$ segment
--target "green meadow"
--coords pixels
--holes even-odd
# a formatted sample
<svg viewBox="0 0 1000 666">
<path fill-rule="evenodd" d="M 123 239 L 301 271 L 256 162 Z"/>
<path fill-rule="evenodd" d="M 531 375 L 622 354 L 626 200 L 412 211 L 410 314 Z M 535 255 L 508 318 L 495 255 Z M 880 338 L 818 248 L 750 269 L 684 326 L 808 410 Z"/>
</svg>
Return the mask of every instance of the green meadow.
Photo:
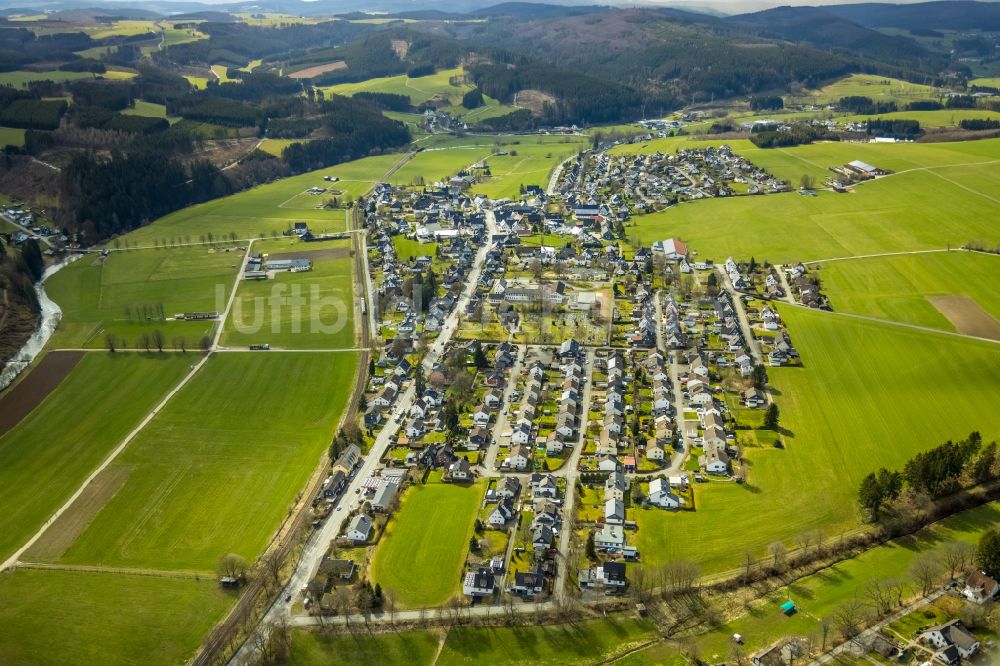
<svg viewBox="0 0 1000 666">
<path fill-rule="evenodd" d="M 53 392 L 15 427 L 0 437 L 0 559 L 4 559 L 24 543 L 77 489 L 82 482 L 182 377 L 192 361 L 191 357 L 172 354 L 153 355 L 92 353 L 85 356 Z"/>
<path fill-rule="evenodd" d="M 835 310 L 952 331 L 956 328 L 934 306 L 927 298 L 935 296 L 964 296 L 970 298 L 996 319 L 1000 321 L 1000 257 L 968 252 L 900 255 L 824 263 L 818 271 L 825 292 Z"/>
<path fill-rule="evenodd" d="M 452 106 L 459 106 L 465 93 L 472 90 L 473 86 L 466 84 L 453 85 L 451 79 L 464 76 L 462 68 L 455 69 L 443 70 L 427 76 L 411 78 L 404 75 L 371 79 L 356 83 L 346 83 L 321 88 L 325 94 L 335 94 L 351 96 L 359 92 L 375 92 L 408 95 L 415 106 L 434 98 L 448 99 Z"/>
<path fill-rule="evenodd" d="M 10 145 L 20 147 L 24 145 L 25 130 L 16 128 L 0 127 L 0 146 L 5 146 Z"/>
<path fill-rule="evenodd" d="M 384 664 L 433 664 L 440 640 L 437 632 L 423 630 L 380 633 L 368 635 L 354 634 L 321 634 L 311 631 L 297 630 L 292 633 L 292 662 L 298 666 L 328 665 L 334 658 L 338 664 L 364 666 L 375 663 Z"/>
<path fill-rule="evenodd" d="M 868 97 L 878 102 L 887 101 L 894 101 L 901 105 L 917 100 L 937 99 L 942 95 L 941 91 L 932 87 L 883 76 L 864 74 L 852 74 L 819 89 L 808 91 L 804 95 L 786 96 L 786 103 L 825 105 L 835 103 L 843 97 L 852 96 L 861 96 Z"/>
<path fill-rule="evenodd" d="M 873 580 L 901 579 L 906 585 L 905 598 L 919 593 L 919 586 L 908 580 L 908 571 L 914 559 L 923 552 L 939 552 L 948 543 L 955 541 L 977 542 L 982 532 L 996 525 L 1000 517 L 1000 505 L 993 503 L 954 515 L 913 535 L 893 541 L 778 589 L 752 604 L 746 613 L 707 633 L 694 637 L 703 658 L 714 664 L 731 658 L 732 635 L 739 632 L 745 639 L 745 654 L 751 654 L 782 637 L 794 635 L 813 636 L 820 640 L 820 620 L 831 616 L 840 604 L 865 595 L 866 585 Z M 649 648 L 636 652 L 619 663 L 632 665 L 670 663 L 681 657 L 677 645 L 659 643 Z M 790 599 L 800 608 L 798 613 L 788 617 L 781 612 L 780 605 Z"/>
<path fill-rule="evenodd" d="M 263 353 L 217 353 L 135 439 L 106 472 L 119 477 L 120 487 L 59 559 L 67 563 L 193 571 L 213 571 L 220 556 L 235 552 L 252 561 L 259 555 L 284 518 L 324 452 L 347 401 L 358 358 L 354 353 L 309 354 Z"/>
<path fill-rule="evenodd" d="M 331 233 L 343 231 L 346 226 L 344 209 L 325 209 L 320 206 L 334 194 L 310 195 L 306 193 L 309 188 L 316 187 L 340 190 L 355 198 L 368 191 L 403 156 L 397 153 L 363 159 L 284 179 L 233 195 L 176 211 L 151 224 L 132 232 L 123 238 L 134 245 L 149 246 L 159 243 L 204 241 L 210 232 L 216 240 L 227 238 L 232 234 L 241 239 L 278 236 L 298 221 L 307 221 L 314 233 Z M 323 180 L 324 176 L 338 176 L 341 182 L 330 183 Z"/>
<path fill-rule="evenodd" d="M 494 198 L 518 198 L 521 186 L 537 185 L 545 189 L 548 185 L 549 178 L 554 168 L 565 159 L 574 155 L 587 146 L 585 141 L 574 136 L 572 141 L 561 143 L 522 144 L 508 149 L 518 154 L 496 155 L 489 157 L 487 161 L 491 171 L 491 177 L 485 181 L 474 186 L 472 191 Z"/>
<path fill-rule="evenodd" d="M 104 348 L 106 332 L 125 338 L 128 346 L 136 346 L 140 333 L 161 330 L 169 346 L 174 347 L 174 338 L 181 337 L 194 349 L 202 336 L 211 332 L 215 322 L 143 320 L 144 315 L 135 309 L 151 305 L 153 317 L 158 317 L 158 308 L 161 304 L 166 318 L 183 312 L 222 311 L 243 257 L 241 252 L 196 245 L 188 247 L 117 251 L 104 258 L 89 253 L 60 270 L 46 282 L 47 293 L 63 310 L 63 318 L 49 345 L 54 347 L 69 348 L 85 347 Z"/>
<path fill-rule="evenodd" d="M 206 634 L 235 601 L 232 594 L 222 590 L 213 579 L 197 580 L 138 575 L 21 569 L 0 577 L 0 598 L 4 599 L 0 612 L 0 662 L 14 664 L 60 665 L 70 663 L 96 663 L 112 665 L 131 665 L 148 664 L 152 658 L 158 663 L 185 663 L 192 657 Z"/>
<path fill-rule="evenodd" d="M 294 273 L 280 272 L 273 279 L 258 281 L 241 281 L 221 342 L 224 346 L 243 346 L 266 342 L 276 349 L 342 349 L 355 347 L 351 240 L 329 242 L 297 243 L 294 250 L 275 251 L 270 249 L 271 241 L 255 244 L 254 251 L 269 253 L 270 258 L 296 257 L 313 259 L 312 271 Z M 293 306 L 292 301 L 302 299 L 301 304 Z"/>
<path fill-rule="evenodd" d="M 866 474 L 881 467 L 899 468 L 915 453 L 978 429 L 987 440 L 1000 436 L 1000 415 L 992 406 L 1000 386 L 1000 376 L 994 371 L 1000 361 L 1000 346 L 789 306 L 780 308 L 791 338 L 801 355 L 804 368 L 767 368 L 781 414 L 783 450 L 768 446 L 746 449 L 749 468 L 746 485 L 717 480 L 696 488 L 696 511 L 673 513 L 650 510 L 638 512 L 637 544 L 645 562 L 654 564 L 673 559 L 697 560 L 706 572 L 736 568 L 745 550 L 764 558 L 768 544 L 778 539 L 790 543 L 797 534 L 821 526 L 830 537 L 859 525 L 855 502 L 858 485 Z M 738 542 L 733 541 L 733 529 L 740 529 Z"/>
<path fill-rule="evenodd" d="M 389 182 L 399 185 L 409 185 L 421 182 L 428 184 L 446 179 L 460 171 L 490 156 L 494 146 L 485 141 L 477 145 L 456 145 L 443 148 L 435 148 L 423 151 L 417 154 L 391 177 Z"/>
<path fill-rule="evenodd" d="M 393 589 L 401 607 L 428 607 L 442 604 L 461 592 L 460 575 L 484 489 L 482 481 L 468 486 L 431 481 L 425 485 L 414 485 L 404 496 L 401 508 L 389 524 L 376 550 L 369 572 L 370 580 L 380 583 L 384 590 Z"/>
<path fill-rule="evenodd" d="M 703 257 L 722 260 L 729 256 L 787 262 L 897 251 L 944 248 L 976 240 L 992 245 L 1000 241 L 1000 232 L 993 223 L 1000 201 L 994 194 L 1000 187 L 1000 140 L 953 144 L 852 144 L 824 143 L 779 150 L 750 150 L 734 145 L 736 150 L 776 175 L 797 184 L 799 175 L 807 172 L 819 179 L 830 173 L 826 169 L 858 158 L 896 173 L 858 186 L 849 194 L 820 191 L 813 197 L 792 192 L 774 195 L 748 196 L 687 202 L 658 213 L 635 217 L 629 234 L 644 244 L 678 235 Z"/>
</svg>

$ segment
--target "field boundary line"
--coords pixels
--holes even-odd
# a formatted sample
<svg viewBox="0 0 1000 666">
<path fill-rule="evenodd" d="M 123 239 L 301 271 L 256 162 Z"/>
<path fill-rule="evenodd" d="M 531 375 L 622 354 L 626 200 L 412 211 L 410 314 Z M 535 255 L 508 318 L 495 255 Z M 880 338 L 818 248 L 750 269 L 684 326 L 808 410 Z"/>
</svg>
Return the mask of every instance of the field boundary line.
<svg viewBox="0 0 1000 666">
<path fill-rule="evenodd" d="M 17 567 L 25 569 L 50 570 L 87 573 L 93 573 L 123 575 L 136 575 L 169 578 L 177 578 L 197 580 L 204 579 L 209 580 L 212 576 L 206 572 L 182 571 L 124 567 L 111 567 L 96 565 L 83 565 L 37 562 L 18 562 Z"/>
<path fill-rule="evenodd" d="M 826 312 L 828 315 L 839 316 L 914 330 L 920 332 L 943 335 L 953 337 L 969 340 L 994 344 L 995 345 L 1000 344 L 1000 340 L 969 335 L 957 332 L 933 328 L 909 323 L 846 312 L 818 310 L 796 303 L 794 307 L 810 311 Z"/>
<path fill-rule="evenodd" d="M 159 413 L 176 393 L 180 391 L 205 364 L 212 354 L 205 354 L 180 381 L 142 420 L 124 439 L 117 447 L 108 454 L 97 468 L 93 470 L 66 502 L 61 505 L 45 522 L 25 544 L 18 549 L 5 561 L 0 566 L 0 572 L 16 565 L 21 555 L 33 546 L 44 533 L 76 502 L 86 489 L 127 447 L 131 442 Z"/>
<path fill-rule="evenodd" d="M 835 257 L 800 262 L 804 265 L 808 265 L 850 260 L 874 258 L 911 255 L 950 252 L 956 252 L 969 251 L 962 248 L 940 248 L 934 249 L 891 252 L 877 253 L 861 255 L 854 255 Z"/>
</svg>

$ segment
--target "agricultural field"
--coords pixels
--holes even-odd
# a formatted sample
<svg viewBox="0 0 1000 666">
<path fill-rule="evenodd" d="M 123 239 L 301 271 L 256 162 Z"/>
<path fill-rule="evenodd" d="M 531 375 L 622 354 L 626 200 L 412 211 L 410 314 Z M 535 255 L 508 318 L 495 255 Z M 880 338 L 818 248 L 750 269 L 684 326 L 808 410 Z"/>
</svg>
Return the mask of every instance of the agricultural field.
<svg viewBox="0 0 1000 666">
<path fill-rule="evenodd" d="M 492 175 L 490 179 L 473 187 L 472 191 L 494 198 L 518 198 L 522 185 L 539 185 L 545 190 L 551 173 L 557 165 L 565 159 L 574 155 L 587 146 L 584 140 L 572 136 L 568 141 L 519 145 L 509 149 L 518 154 L 496 155 L 487 159 Z"/>
<path fill-rule="evenodd" d="M 225 346 L 237 347 L 266 342 L 276 349 L 345 349 L 354 347 L 355 339 L 351 245 L 351 240 L 312 243 L 294 242 L 294 247 L 287 241 L 267 241 L 254 245 L 253 251 L 268 254 L 270 258 L 307 258 L 313 260 L 313 269 L 307 272 L 277 273 L 274 280 L 241 281 L 221 342 Z M 293 307 L 283 303 L 296 298 L 303 298 L 301 307 Z"/>
<path fill-rule="evenodd" d="M 375 551 L 368 578 L 379 583 L 384 590 L 393 589 L 401 607 L 425 607 L 443 604 L 460 592 L 460 575 L 478 510 L 484 491 L 484 482 L 466 486 L 433 481 L 423 485 L 416 485 L 406 492 L 399 511 L 390 522 Z"/>
<path fill-rule="evenodd" d="M 996 297 L 1000 290 L 1000 257 L 968 252 L 903 255 L 831 262 L 820 265 L 818 275 L 822 281 L 823 289 L 835 310 L 963 333 L 935 305 L 935 297 L 956 297 L 970 300 L 989 317 L 1000 322 L 1000 303 Z"/>
<path fill-rule="evenodd" d="M 51 71 L 35 71 L 17 70 L 15 71 L 0 72 L 0 85 L 22 88 L 27 87 L 28 82 L 46 80 L 56 82 L 60 82 L 71 81 L 81 79 L 92 79 L 98 76 L 88 72 L 74 72 L 53 70 Z"/>
<path fill-rule="evenodd" d="M 24 145 L 25 130 L 23 129 L 0 127 L 0 146 L 5 146 L 10 145 L 20 147 Z"/>
<path fill-rule="evenodd" d="M 294 143 L 302 143 L 304 139 L 272 139 L 268 138 L 263 141 L 259 149 L 268 154 L 280 157 L 285 148 Z"/>
<path fill-rule="evenodd" d="M 390 182 L 399 185 L 409 185 L 421 182 L 428 184 L 445 179 L 470 166 L 490 156 L 494 147 L 485 141 L 481 145 L 454 146 L 428 149 L 417 154 L 391 177 Z"/>
<path fill-rule="evenodd" d="M 329 443 L 348 398 L 359 356 L 353 353 L 310 354 L 260 353 L 217 353 L 138 435 L 103 475 L 118 489 L 101 504 L 95 503 L 90 519 L 56 524 L 53 529 L 77 538 L 62 540 L 63 551 L 50 547 L 45 559 L 77 564 L 210 572 L 224 553 L 237 553 L 252 561 L 259 555 L 283 519 Z"/>
<path fill-rule="evenodd" d="M 403 156 L 399 154 L 387 154 L 363 159 L 284 179 L 233 195 L 176 211 L 158 220 L 154 224 L 137 229 L 123 238 L 134 246 L 152 246 L 156 243 L 169 243 L 176 239 L 190 239 L 179 242 L 198 242 L 210 232 L 217 240 L 235 234 L 238 239 L 278 236 L 298 221 L 307 221 L 315 234 L 345 231 L 346 226 L 345 211 L 318 208 L 331 194 L 312 196 L 305 193 L 311 187 L 335 188 L 355 197 L 365 194 Z M 328 183 L 322 179 L 329 174 L 341 178 L 339 183 Z"/>
<path fill-rule="evenodd" d="M 835 103 L 845 96 L 867 96 L 877 102 L 893 101 L 901 105 L 917 100 L 935 100 L 942 96 L 941 91 L 932 87 L 882 76 L 863 74 L 852 74 L 819 89 L 806 92 L 804 95 L 786 96 L 786 104 L 808 104 L 823 105 Z"/>
<path fill-rule="evenodd" d="M 1000 172 L 994 167 L 1000 159 L 1000 141 L 992 140 L 957 144 L 851 144 L 825 143 L 778 150 L 736 150 L 776 175 L 796 183 L 800 174 L 808 173 L 819 179 L 825 176 L 828 168 L 857 158 L 897 173 L 859 185 L 849 195 L 820 190 L 815 197 L 795 193 L 686 202 L 658 213 L 635 218 L 629 234 L 644 244 L 678 235 L 705 257 L 723 260 L 728 256 L 785 262 L 898 251 L 945 248 L 976 240 L 990 246 L 1000 242 L 1000 232 L 988 222 L 995 216 L 1000 200 L 991 194 L 1000 186 Z"/>
<path fill-rule="evenodd" d="M 243 253 L 226 248 L 195 245 L 186 247 L 121 251 L 111 252 L 105 259 L 93 254 L 85 255 L 59 271 L 46 282 L 47 294 L 61 307 L 63 314 L 59 327 L 50 342 L 50 346 L 66 348 L 104 348 L 106 333 L 126 338 L 126 346 L 133 346 L 141 333 L 160 329 L 165 335 L 168 345 L 174 347 L 174 337 L 182 336 L 193 349 L 201 337 L 212 330 L 214 321 L 163 321 L 159 319 L 159 309 L 168 318 L 183 312 L 222 311 L 243 258 Z"/>
<path fill-rule="evenodd" d="M 970 86 L 979 86 L 996 87 L 1000 88 L 1000 77 L 986 77 L 984 78 L 979 78 L 970 80 L 969 83 Z"/>
<path fill-rule="evenodd" d="M 215 581 L 150 576 L 68 571 L 46 571 L 23 568 L 0 577 L 0 595 L 4 600 L 0 613 L 0 663 L 54 665 L 70 663 L 133 664 L 149 663 L 150 654 L 163 663 L 182 663 L 188 661 L 212 626 L 224 615 L 235 599 L 231 593 L 221 590 Z"/>
<path fill-rule="evenodd" d="M 371 79 L 356 83 L 346 83 L 321 88 L 325 94 L 336 94 L 350 96 L 359 92 L 381 92 L 410 96 L 412 105 L 419 105 L 433 98 L 447 99 L 452 106 L 459 106 L 465 93 L 472 90 L 473 86 L 466 84 L 453 85 L 451 79 L 465 76 L 462 67 L 441 71 L 426 76 L 411 78 L 404 75 Z"/>
<path fill-rule="evenodd" d="M 124 354 L 88 353 L 46 398 L 12 429 L 0 437 L 0 559 L 4 559 L 24 543 L 77 489 L 82 482 L 182 377 L 189 367 L 192 358 L 177 354 Z M 18 402 L 17 384 L 4 398 Z"/>
<path fill-rule="evenodd" d="M 1000 385 L 995 369 L 1000 361 L 998 345 L 788 306 L 780 310 L 805 368 L 767 368 L 781 414 L 783 448 L 748 448 L 749 471 L 746 485 L 717 481 L 696 487 L 696 512 L 641 512 L 636 541 L 646 563 L 654 564 L 673 559 L 697 560 L 707 573 L 736 567 L 745 549 L 762 558 L 769 543 L 778 539 L 788 542 L 798 534 L 821 525 L 830 538 L 859 524 L 854 501 L 862 476 L 880 467 L 899 468 L 912 454 L 978 429 L 987 441 L 1000 435 L 1000 415 L 991 407 Z M 732 545 L 733 528 L 740 531 L 740 548 Z M 847 352 L 855 362 L 843 362 Z"/>
<path fill-rule="evenodd" d="M 133 115 L 147 117 L 168 119 L 172 123 L 177 121 L 177 118 L 168 118 L 165 105 L 140 100 L 136 100 L 133 107 L 127 108 L 121 112 L 125 115 Z"/>
<path fill-rule="evenodd" d="M 981 109 L 943 109 L 930 111 L 899 111 L 891 113 L 876 115 L 863 115 L 838 117 L 839 122 L 859 122 L 870 119 L 897 120 L 902 119 L 919 121 L 922 127 L 930 128 L 957 127 L 962 120 L 973 119 L 983 119 L 1000 120 L 1000 112 Z"/>
</svg>

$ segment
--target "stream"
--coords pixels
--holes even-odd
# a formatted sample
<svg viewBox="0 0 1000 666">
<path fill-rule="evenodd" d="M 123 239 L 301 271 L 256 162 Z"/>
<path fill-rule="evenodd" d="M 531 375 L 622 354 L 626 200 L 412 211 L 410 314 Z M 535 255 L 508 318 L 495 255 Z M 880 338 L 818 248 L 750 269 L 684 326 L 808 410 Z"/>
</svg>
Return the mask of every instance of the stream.
<svg viewBox="0 0 1000 666">
<path fill-rule="evenodd" d="M 59 306 L 47 296 L 44 287 L 45 280 L 82 255 L 76 254 L 68 257 L 62 261 L 46 268 L 41 279 L 34 286 L 40 308 L 40 325 L 16 354 L 6 364 L 0 372 L 0 391 L 9 386 L 20 373 L 28 366 L 42 350 L 59 324 L 62 312 Z"/>
</svg>

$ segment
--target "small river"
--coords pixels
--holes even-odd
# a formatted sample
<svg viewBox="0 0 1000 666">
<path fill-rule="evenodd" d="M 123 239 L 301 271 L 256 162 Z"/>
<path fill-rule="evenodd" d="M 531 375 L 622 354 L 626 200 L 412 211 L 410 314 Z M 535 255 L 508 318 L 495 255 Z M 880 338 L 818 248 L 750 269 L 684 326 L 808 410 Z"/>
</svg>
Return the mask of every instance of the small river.
<svg viewBox="0 0 1000 666">
<path fill-rule="evenodd" d="M 68 257 L 59 263 L 51 266 L 45 270 L 41 279 L 34 286 L 40 307 L 40 323 L 38 328 L 15 355 L 6 364 L 0 372 L 0 390 L 6 389 L 14 380 L 35 358 L 42 350 L 59 324 L 62 312 L 58 305 L 47 296 L 44 287 L 45 280 L 82 255 L 76 254 Z"/>
</svg>

